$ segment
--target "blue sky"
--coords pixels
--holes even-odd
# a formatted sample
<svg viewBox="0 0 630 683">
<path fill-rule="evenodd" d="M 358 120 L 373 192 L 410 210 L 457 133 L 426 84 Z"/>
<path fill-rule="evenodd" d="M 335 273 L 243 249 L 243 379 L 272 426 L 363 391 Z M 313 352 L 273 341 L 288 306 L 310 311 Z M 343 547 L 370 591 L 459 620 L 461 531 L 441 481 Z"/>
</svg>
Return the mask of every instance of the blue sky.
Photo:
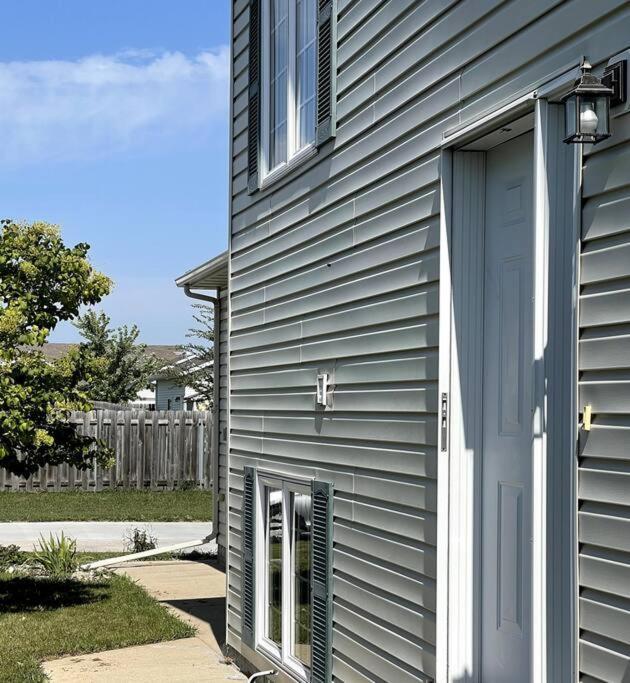
<svg viewBox="0 0 630 683">
<path fill-rule="evenodd" d="M 145 343 L 181 343 L 192 321 L 189 301 L 173 282 L 175 277 L 226 248 L 227 237 L 228 110 L 229 88 L 229 0 L 13 0 L 0 2 L 0 215 L 16 219 L 43 220 L 60 225 L 66 243 L 85 241 L 92 245 L 91 261 L 117 283 L 113 293 L 100 304 L 115 325 L 138 323 Z M 77 341 L 76 330 L 66 323 L 53 332 L 51 341 Z"/>
</svg>

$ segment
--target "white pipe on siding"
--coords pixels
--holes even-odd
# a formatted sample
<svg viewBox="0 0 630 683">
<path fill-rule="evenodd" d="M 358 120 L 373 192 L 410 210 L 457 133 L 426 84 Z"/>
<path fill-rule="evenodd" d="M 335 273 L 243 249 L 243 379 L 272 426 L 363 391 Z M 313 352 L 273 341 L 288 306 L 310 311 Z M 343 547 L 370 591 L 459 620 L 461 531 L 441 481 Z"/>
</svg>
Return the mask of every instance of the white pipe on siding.
<svg viewBox="0 0 630 683">
<path fill-rule="evenodd" d="M 124 562 L 136 560 L 161 554 L 198 546 L 211 542 L 216 536 L 217 532 L 213 531 L 210 535 L 204 538 L 193 541 L 188 541 L 180 543 L 131 554 L 114 557 L 92 562 L 81 566 L 81 569 L 94 569 L 119 564 Z"/>
<path fill-rule="evenodd" d="M 275 676 L 277 675 L 277 671 L 273 670 L 269 670 L 267 671 L 263 671 L 257 672 L 251 675 L 247 683 L 252 683 L 252 682 L 260 677 L 267 676 Z"/>
</svg>

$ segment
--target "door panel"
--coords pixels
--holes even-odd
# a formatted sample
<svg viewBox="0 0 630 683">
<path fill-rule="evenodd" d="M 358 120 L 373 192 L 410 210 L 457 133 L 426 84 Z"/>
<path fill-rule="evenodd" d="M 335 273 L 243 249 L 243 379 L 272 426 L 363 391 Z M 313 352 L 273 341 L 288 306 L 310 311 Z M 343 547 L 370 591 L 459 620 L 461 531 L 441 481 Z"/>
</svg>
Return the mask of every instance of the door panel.
<svg viewBox="0 0 630 683">
<path fill-rule="evenodd" d="M 486 214 L 484 244 L 484 355 L 481 532 L 481 680 L 485 683 L 529 681 L 531 669 L 531 525 L 532 503 L 531 481 L 533 345 L 532 284 L 533 231 L 532 212 L 533 135 L 529 133 L 490 150 L 487 154 L 486 173 Z"/>
</svg>

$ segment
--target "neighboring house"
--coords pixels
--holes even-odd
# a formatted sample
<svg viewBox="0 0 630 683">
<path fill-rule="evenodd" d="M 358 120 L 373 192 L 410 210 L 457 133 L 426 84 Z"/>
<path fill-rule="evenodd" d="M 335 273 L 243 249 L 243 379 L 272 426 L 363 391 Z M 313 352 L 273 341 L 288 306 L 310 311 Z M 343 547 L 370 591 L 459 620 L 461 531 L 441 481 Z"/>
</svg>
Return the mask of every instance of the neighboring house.
<svg viewBox="0 0 630 683">
<path fill-rule="evenodd" d="M 611 136 L 597 145 L 565 144 L 564 97 L 572 88 L 585 54 L 599 77 L 608 63 L 629 58 L 630 4 L 624 0 L 528 1 L 233 0 L 230 189 L 229 278 L 220 288 L 222 319 L 222 377 L 221 464 L 229 517 L 220 523 L 227 538 L 227 648 L 247 671 L 276 669 L 278 681 L 499 682 L 627 681 L 630 676 L 630 114 L 624 101 L 612 107 Z M 585 102 L 580 120 L 589 134 L 605 125 L 605 113 Z"/>
<path fill-rule="evenodd" d="M 182 353 L 178 359 L 162 368 L 151 377 L 151 389 L 156 410 L 209 410 L 208 400 L 205 395 L 194 388 L 183 384 L 186 374 L 207 368 L 212 368 L 212 362 L 199 363 L 193 355 L 186 355 Z M 181 377 L 173 378 L 173 368 L 180 366 Z"/>
<path fill-rule="evenodd" d="M 186 409 L 184 400 L 185 388 L 172 380 L 158 377 L 154 379 L 151 383 L 153 389 L 155 405 L 155 410 L 182 410 Z"/>
<path fill-rule="evenodd" d="M 188 410 L 205 409 L 195 391 L 189 387 L 182 387 L 167 377 L 157 374 L 151 378 L 149 387 L 139 391 L 136 399 L 132 404 L 137 407 L 142 406 L 149 410 Z M 147 345 L 146 353 L 153 356 L 164 364 L 162 368 L 166 369 L 184 360 L 181 347 L 174 345 Z M 41 348 L 47 358 L 56 359 L 65 355 L 76 344 L 60 343 L 47 343 Z"/>
</svg>

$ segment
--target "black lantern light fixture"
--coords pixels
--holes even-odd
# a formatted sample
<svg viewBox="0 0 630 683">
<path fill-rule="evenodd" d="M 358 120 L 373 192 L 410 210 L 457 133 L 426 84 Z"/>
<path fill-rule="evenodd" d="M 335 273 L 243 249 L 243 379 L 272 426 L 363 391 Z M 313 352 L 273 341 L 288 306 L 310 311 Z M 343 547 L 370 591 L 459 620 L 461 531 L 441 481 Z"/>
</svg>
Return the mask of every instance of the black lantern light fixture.
<svg viewBox="0 0 630 683">
<path fill-rule="evenodd" d="M 610 137 L 610 102 L 614 92 L 612 88 L 607 87 L 595 76 L 591 74 L 591 64 L 584 58 L 581 65 L 582 76 L 576 82 L 574 88 L 564 97 L 566 134 L 564 143 L 595 144 Z"/>
</svg>

